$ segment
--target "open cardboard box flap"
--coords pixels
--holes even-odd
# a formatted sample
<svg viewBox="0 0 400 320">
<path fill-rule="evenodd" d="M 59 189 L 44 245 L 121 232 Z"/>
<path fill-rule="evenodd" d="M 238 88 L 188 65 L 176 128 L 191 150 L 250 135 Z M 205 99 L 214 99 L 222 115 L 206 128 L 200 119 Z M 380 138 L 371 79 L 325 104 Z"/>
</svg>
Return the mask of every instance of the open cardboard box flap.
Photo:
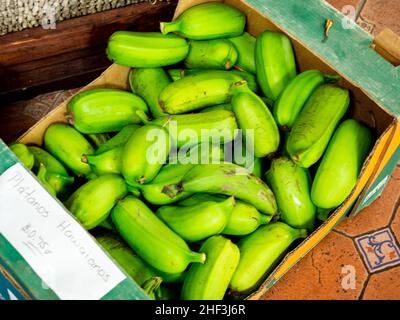
<svg viewBox="0 0 400 320">
<path fill-rule="evenodd" d="M 278 1 L 267 0 L 262 3 L 257 0 L 228 0 L 224 2 L 237 7 L 247 15 L 247 31 L 256 36 L 266 29 L 284 32 L 291 38 L 294 48 L 299 72 L 310 69 L 317 69 L 327 73 L 339 73 L 342 77 L 338 85 L 348 88 L 352 94 L 352 103 L 348 114 L 373 129 L 377 135 L 377 140 L 375 145 L 364 165 L 356 187 L 344 203 L 317 229 L 305 240 L 287 255 L 260 287 L 257 291 L 250 295 L 249 299 L 258 299 L 291 267 L 318 243 L 348 212 L 364 188 L 374 180 L 398 147 L 400 140 L 400 129 L 397 111 L 400 99 L 392 106 L 378 104 L 377 100 L 386 104 L 391 102 L 393 95 L 380 99 L 375 89 L 371 90 L 362 89 L 365 81 L 375 82 L 369 78 L 354 80 L 355 73 L 347 69 L 347 64 L 340 61 L 348 59 L 340 52 L 335 52 L 339 68 L 331 62 L 325 61 L 324 56 L 329 56 L 340 48 L 333 44 L 320 42 L 324 49 L 316 52 L 310 48 L 309 43 L 305 44 L 303 38 L 299 39 L 291 32 L 273 22 L 261 9 L 271 4 L 270 13 L 278 6 Z M 66 123 L 67 101 L 65 101 L 23 135 L 19 140 L 24 143 L 41 145 L 46 128 L 52 123 L 61 121 Z M 114 64 L 97 79 L 81 90 L 99 87 L 107 87 L 123 89 L 128 89 L 128 76 L 129 68 L 119 66 Z M 188 7 L 208 1 L 200 0 L 181 0 L 176 10 L 175 17 Z M 310 30 L 321 36 L 318 41 L 324 37 L 324 19 L 318 22 L 319 30 Z M 295 4 L 295 0 L 288 0 L 282 6 L 291 5 L 293 9 L 304 10 L 303 6 Z M 337 20 L 341 16 L 332 13 L 333 17 Z M 308 19 L 316 19 L 316 15 L 311 15 Z M 310 8 L 308 8 L 305 14 L 310 14 Z M 313 1 L 310 7 L 317 6 Z M 286 17 L 276 16 L 278 20 Z M 387 86 L 396 86 L 399 82 Z M 283 14 L 289 11 L 284 9 Z M 298 24 L 300 21 L 292 21 Z M 378 81 L 374 85 L 379 86 Z"/>
</svg>

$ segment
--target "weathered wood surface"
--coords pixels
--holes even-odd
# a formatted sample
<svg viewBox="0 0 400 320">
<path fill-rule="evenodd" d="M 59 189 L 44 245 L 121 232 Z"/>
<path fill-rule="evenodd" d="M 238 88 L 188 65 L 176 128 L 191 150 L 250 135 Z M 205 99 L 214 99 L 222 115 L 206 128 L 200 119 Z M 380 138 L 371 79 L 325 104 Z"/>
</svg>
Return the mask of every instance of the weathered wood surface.
<svg viewBox="0 0 400 320">
<path fill-rule="evenodd" d="M 171 19 L 176 6 L 177 0 L 172 0 L 168 2 L 158 2 L 154 5 L 146 2 L 108 11 L 64 21 L 57 24 L 55 29 L 44 29 L 40 27 L 10 34 L 0 37 L 0 106 L 22 99 L 28 99 L 38 94 L 55 90 L 72 88 L 84 85 L 94 79 L 111 64 L 105 56 L 105 49 L 108 37 L 117 30 L 154 31 L 159 30 L 159 21 Z"/>
</svg>

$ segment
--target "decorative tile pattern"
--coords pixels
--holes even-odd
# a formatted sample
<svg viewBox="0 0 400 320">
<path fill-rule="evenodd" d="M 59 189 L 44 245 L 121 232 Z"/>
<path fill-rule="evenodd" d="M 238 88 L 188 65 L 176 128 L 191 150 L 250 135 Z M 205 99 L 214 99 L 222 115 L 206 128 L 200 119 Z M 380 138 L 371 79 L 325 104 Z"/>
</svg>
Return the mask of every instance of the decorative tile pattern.
<svg viewBox="0 0 400 320">
<path fill-rule="evenodd" d="M 390 266 L 400 264 L 400 250 L 396 243 L 394 236 L 389 228 L 385 228 L 385 229 L 366 235 L 356 238 L 355 240 L 362 254 L 362 258 L 370 271 L 373 272 L 384 269 Z"/>
<path fill-rule="evenodd" d="M 49 93 L 38 96 L 28 102 L 23 112 L 26 115 L 31 117 L 36 120 L 39 120 L 56 107 L 75 93 L 79 89 L 72 89 L 70 90 L 63 90 Z"/>
</svg>

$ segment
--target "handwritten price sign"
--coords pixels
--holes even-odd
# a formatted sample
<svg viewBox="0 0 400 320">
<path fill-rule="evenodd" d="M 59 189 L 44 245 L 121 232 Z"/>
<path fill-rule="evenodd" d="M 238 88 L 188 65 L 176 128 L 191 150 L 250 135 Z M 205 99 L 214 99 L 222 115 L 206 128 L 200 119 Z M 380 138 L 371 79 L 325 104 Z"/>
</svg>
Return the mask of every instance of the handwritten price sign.
<svg viewBox="0 0 400 320">
<path fill-rule="evenodd" d="M 62 206 L 59 202 L 50 195 L 31 174 L 21 164 L 16 164 L 0 175 L 0 232 L 22 256 L 44 282 L 45 286 L 53 290 L 60 299 L 100 299 L 121 282 L 126 277 L 104 252 L 98 246 L 94 240 Z"/>
</svg>

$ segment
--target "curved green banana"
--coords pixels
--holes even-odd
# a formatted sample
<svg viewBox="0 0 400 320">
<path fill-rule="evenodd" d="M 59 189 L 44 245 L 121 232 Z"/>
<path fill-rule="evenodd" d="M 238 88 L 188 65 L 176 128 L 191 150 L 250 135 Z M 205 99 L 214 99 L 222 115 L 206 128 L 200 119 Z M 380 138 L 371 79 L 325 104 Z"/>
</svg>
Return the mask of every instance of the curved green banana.
<svg viewBox="0 0 400 320">
<path fill-rule="evenodd" d="M 114 224 L 113 224 L 111 219 L 110 216 L 108 218 L 104 220 L 100 223 L 99 222 L 98 227 L 100 227 L 114 233 L 115 235 L 117 232 L 117 230 L 115 228 Z"/>
<path fill-rule="evenodd" d="M 356 184 L 364 161 L 371 149 L 373 144 L 373 139 L 372 132 L 366 127 L 353 119 L 349 119 L 340 124 L 329 143 L 328 147 L 317 170 L 314 181 L 312 186 L 311 197 L 316 206 L 326 209 L 334 208 L 340 205 L 349 195 Z"/>
<path fill-rule="evenodd" d="M 194 262 L 201 263 L 205 263 L 206 255 L 203 253 L 197 253 L 190 250 L 185 241 L 170 229 L 140 200 L 131 196 L 128 196 L 117 203 L 112 212 L 112 219 L 118 231 L 132 249 L 139 254 L 140 257 L 153 267 L 167 273 L 179 273 L 184 271 L 190 263 Z"/>
<path fill-rule="evenodd" d="M 88 155 L 94 153 L 94 149 L 81 133 L 69 125 L 62 123 L 54 123 L 49 126 L 46 131 L 44 137 L 44 144 L 46 149 L 63 164 L 74 172 L 78 176 L 84 176 L 91 179 L 94 175 L 89 165 L 82 162 L 81 159 L 84 154 Z"/>
<path fill-rule="evenodd" d="M 222 232 L 222 234 L 241 236 L 249 234 L 253 232 L 261 225 L 268 224 L 271 220 L 273 216 L 260 214 L 257 209 L 253 206 L 245 202 L 239 200 L 235 200 L 235 205 L 232 211 L 229 219 L 227 224 Z M 184 206 L 195 206 L 207 201 L 218 201 L 220 202 L 226 200 L 225 196 L 212 195 L 210 194 L 196 193 L 186 199 L 180 201 L 177 205 Z"/>
<path fill-rule="evenodd" d="M 112 258 L 116 261 L 121 268 L 127 272 L 130 277 L 136 281 L 138 285 L 142 286 L 148 280 L 156 276 L 157 276 L 157 270 L 150 266 L 145 262 L 130 249 L 123 240 L 117 235 L 109 233 L 105 233 L 100 235 L 96 237 L 96 241 L 103 247 L 105 251 L 109 253 Z"/>
<path fill-rule="evenodd" d="M 71 191 L 69 187 L 74 183 L 74 177 L 73 177 L 52 172 L 42 163 L 39 164 L 39 169 L 37 169 L 37 176 L 43 185 L 48 189 L 50 193 L 61 198 L 65 196 Z"/>
<path fill-rule="evenodd" d="M 54 157 L 49 153 L 43 149 L 39 147 L 35 146 L 29 146 L 28 149 L 29 150 L 31 154 L 33 154 L 35 162 L 33 168 L 37 173 L 39 170 L 40 164 L 43 164 L 45 168 L 46 166 L 47 171 L 56 174 L 67 177 L 69 176 L 67 171 L 61 163 Z"/>
<path fill-rule="evenodd" d="M 258 157 L 254 158 L 253 166 L 253 170 L 251 172 L 253 175 L 259 178 L 261 178 L 263 170 L 263 158 L 256 158 Z"/>
<path fill-rule="evenodd" d="M 181 61 L 187 56 L 189 50 L 189 46 L 186 40 L 176 35 L 164 35 L 158 32 L 143 32 L 121 31 L 116 31 L 111 36 L 108 41 L 106 52 L 108 59 L 120 65 L 135 68 L 151 68 L 172 65 Z"/>
<path fill-rule="evenodd" d="M 177 69 L 171 68 L 173 69 L 168 69 L 166 70 L 168 74 L 172 80 L 172 81 L 176 81 L 183 78 L 184 76 L 184 70 L 186 69 Z"/>
<path fill-rule="evenodd" d="M 110 137 L 109 137 L 108 133 L 95 133 L 91 134 L 88 134 L 87 136 L 91 141 L 93 143 L 94 147 L 98 148 L 102 145 L 107 142 Z"/>
<path fill-rule="evenodd" d="M 285 128 L 292 128 L 299 114 L 307 101 L 316 88 L 317 88 L 324 83 L 333 81 L 338 79 L 338 77 L 325 75 L 318 70 L 308 70 L 299 74 L 294 78 L 289 83 L 282 92 L 273 107 L 273 114 L 278 125 Z"/>
<path fill-rule="evenodd" d="M 155 177 L 167 159 L 170 147 L 169 144 L 169 135 L 167 131 L 155 125 L 147 124 L 134 132 L 124 147 L 122 154 L 122 173 L 128 184 L 134 185 L 148 183 Z"/>
<path fill-rule="evenodd" d="M 170 156 L 169 160 L 169 164 L 197 164 L 218 163 L 223 162 L 225 157 L 224 150 L 224 145 L 212 143 L 205 142 L 192 146 L 188 147 L 183 147 L 176 153 Z"/>
<path fill-rule="evenodd" d="M 228 149 L 230 153 L 227 154 L 231 155 L 226 157 L 227 162 L 231 162 L 241 166 L 245 168 L 251 172 L 255 177 L 261 178 L 264 168 L 264 159 L 262 158 L 255 157 L 251 149 L 247 151 L 246 145 L 242 145 L 242 154 L 241 156 L 236 153 L 234 148 L 240 147 L 233 145 L 233 150 Z"/>
<path fill-rule="evenodd" d="M 73 176 L 70 176 L 64 167 L 59 161 L 46 151 L 39 147 L 33 146 L 29 146 L 28 148 L 30 152 L 34 155 L 35 161 L 33 168 L 33 170 L 36 174 L 38 178 L 42 183 L 53 195 L 58 197 L 63 198 L 69 194 L 71 190 L 71 186 L 75 180 Z"/>
<path fill-rule="evenodd" d="M 262 91 L 266 97 L 274 101 L 277 99 L 283 90 L 296 75 L 296 65 L 292 46 L 288 37 L 284 33 L 269 31 L 265 31 L 256 38 L 255 53 L 255 59 L 257 79 Z"/>
<path fill-rule="evenodd" d="M 195 145 L 203 142 L 226 143 L 233 140 L 235 137 L 238 129 L 234 113 L 226 110 L 219 110 L 202 113 L 193 114 L 173 115 L 155 119 L 149 123 L 152 124 L 164 127 L 168 131 L 171 138 L 178 148 L 185 146 Z"/>
<path fill-rule="evenodd" d="M 154 277 L 152 278 L 147 280 L 143 285 L 143 289 L 146 293 L 151 299 L 156 300 L 157 298 L 157 292 L 159 291 L 161 283 L 163 282 L 163 279 L 160 277 Z"/>
<path fill-rule="evenodd" d="M 266 180 L 274 193 L 276 198 L 279 210 L 281 214 L 280 218 L 282 221 L 295 228 L 305 228 L 309 230 L 313 230 L 316 216 L 316 208 L 311 199 L 310 191 L 311 187 L 311 180 L 307 170 L 297 165 L 287 157 L 281 157 L 272 160 L 270 169 L 266 174 Z"/>
<path fill-rule="evenodd" d="M 213 235 L 219 234 L 223 231 L 229 220 L 230 216 L 235 204 L 234 198 L 231 197 L 221 202 L 208 201 L 192 206 L 162 206 L 156 211 L 156 215 L 168 225 L 168 226 L 185 240 L 191 242 L 202 240 Z"/>
<path fill-rule="evenodd" d="M 47 178 L 47 171 L 46 167 L 42 164 L 41 163 L 38 171 L 37 176 L 37 177 L 42 184 L 52 195 L 56 197 L 57 195 L 56 190 L 48 183 Z"/>
<path fill-rule="evenodd" d="M 325 150 L 336 127 L 348 108 L 350 100 L 348 90 L 331 84 L 323 84 L 315 90 L 299 115 L 292 129 L 288 138 L 286 148 L 292 160 L 304 168 L 308 168 L 319 160 Z"/>
<path fill-rule="evenodd" d="M 33 168 L 35 160 L 33 154 L 31 153 L 26 145 L 21 143 L 14 143 L 9 146 L 10 149 L 25 166 L 30 170 Z"/>
<path fill-rule="evenodd" d="M 203 265 L 195 264 L 190 267 L 184 282 L 181 294 L 181 298 L 185 300 L 222 300 L 229 285 L 229 283 L 238 265 L 240 258 L 240 253 L 238 248 L 232 241 L 221 236 L 213 236 L 205 241 L 199 250 L 207 255 L 207 260 Z"/>
<path fill-rule="evenodd" d="M 166 72 L 161 68 L 138 68 L 130 71 L 129 76 L 129 80 L 130 86 L 132 91 L 141 97 L 145 100 L 154 118 L 156 118 L 166 115 L 160 108 L 158 101 L 159 96 L 161 92 L 167 85 L 171 83 L 170 79 Z"/>
<path fill-rule="evenodd" d="M 82 162 L 87 163 L 91 166 L 93 172 L 98 176 L 106 174 L 121 174 L 122 170 L 122 160 L 123 146 L 121 146 L 104 152 L 99 154 L 85 155 L 82 156 Z"/>
<path fill-rule="evenodd" d="M 172 203 L 178 201 L 187 197 L 191 195 L 191 193 L 185 192 L 180 193 L 174 197 L 170 197 L 163 192 L 163 190 L 166 184 L 174 183 L 178 183 L 183 177 L 193 166 L 192 164 L 170 164 L 163 166 L 158 174 L 150 183 L 142 185 L 140 187 L 141 192 L 144 198 L 150 203 L 156 205 L 163 205 Z"/>
<path fill-rule="evenodd" d="M 199 113 L 209 112 L 211 111 L 222 110 L 231 111 L 232 113 L 232 107 L 231 103 L 226 103 L 224 104 L 220 104 L 218 105 L 205 108 L 199 111 Z"/>
<path fill-rule="evenodd" d="M 186 10 L 173 22 L 160 22 L 160 28 L 162 33 L 167 34 L 171 32 L 177 32 L 184 35 L 187 38 L 197 40 L 207 40 L 219 38 L 233 37 L 242 34 L 246 23 L 246 18 L 244 14 L 236 8 L 226 4 L 217 2 L 209 2 L 193 6 Z"/>
<path fill-rule="evenodd" d="M 254 92 L 257 92 L 259 88 L 258 89 L 258 85 L 256 77 L 251 73 L 244 71 L 234 70 L 229 71 L 243 78 L 242 79 L 246 81 L 249 89 Z M 265 104 L 265 101 L 261 98 L 264 102 Z"/>
<path fill-rule="evenodd" d="M 94 133 L 114 132 L 119 131 L 127 125 L 132 123 L 137 124 L 142 122 L 142 118 L 145 117 L 148 110 L 146 103 L 138 96 L 132 93 L 122 90 L 105 88 L 93 89 L 84 91 L 76 95 L 69 101 L 68 106 L 70 113 L 69 119 L 71 124 L 80 132 L 89 134 Z"/>
<path fill-rule="evenodd" d="M 295 229 L 282 222 L 277 222 L 261 227 L 253 233 L 243 238 L 237 243 L 240 251 L 240 260 L 235 272 L 232 277 L 229 287 L 233 294 L 244 294 L 248 293 L 257 287 L 262 282 L 265 277 L 276 264 L 288 248 L 292 242 L 297 239 L 306 237 L 308 232 L 304 229 Z"/>
<path fill-rule="evenodd" d="M 211 72 L 214 70 L 206 69 L 169 69 L 168 72 L 171 77 L 174 81 L 176 81 L 190 75 L 194 75 L 199 74 L 206 72 Z M 247 82 L 249 89 L 253 91 L 253 92 L 257 92 L 258 90 L 258 86 L 256 78 L 253 74 L 248 72 L 237 70 L 229 70 L 229 72 L 242 78 L 241 79 L 241 80 L 245 80 Z"/>
<path fill-rule="evenodd" d="M 66 202 L 66 206 L 70 211 L 81 223 L 86 229 L 91 229 L 97 226 L 101 222 L 106 219 L 112 209 L 119 199 L 123 198 L 127 193 L 127 187 L 124 180 L 119 175 L 104 175 L 89 181 L 75 191 Z"/>
<path fill-rule="evenodd" d="M 255 231 L 259 226 L 264 225 L 270 223 L 272 216 L 260 214 L 257 209 L 253 206 L 244 202 L 238 201 L 236 205 L 226 226 L 222 232 L 222 234 L 238 236 L 243 236 L 251 233 Z"/>
<path fill-rule="evenodd" d="M 141 125 L 131 124 L 122 128 L 120 132 L 119 132 L 114 136 L 108 140 L 103 144 L 96 150 L 95 154 L 100 154 L 115 148 L 119 147 L 124 146 L 130 137 L 140 126 Z"/>
<path fill-rule="evenodd" d="M 255 48 L 256 38 L 245 31 L 242 35 L 235 37 L 226 39 L 233 43 L 238 53 L 238 58 L 236 64 L 238 67 L 246 71 L 250 72 L 254 74 L 256 73 L 255 56 Z"/>
<path fill-rule="evenodd" d="M 332 209 L 329 209 L 317 208 L 317 219 L 321 221 L 325 221 L 328 219 L 330 212 L 331 214 Z"/>
<path fill-rule="evenodd" d="M 239 125 L 246 137 L 246 138 L 251 140 L 251 142 L 246 142 L 254 146 L 254 155 L 257 157 L 264 157 L 276 151 L 279 147 L 280 139 L 279 130 L 271 113 L 260 97 L 259 97 L 248 88 L 246 82 L 241 81 L 234 84 L 232 88 L 233 94 L 231 104 Z"/>
<path fill-rule="evenodd" d="M 235 65 L 238 55 L 236 49 L 232 43 L 225 39 L 216 39 L 212 40 L 202 41 L 197 41 L 193 40 L 189 41 L 190 47 L 189 53 L 184 61 L 185 66 L 190 69 L 219 69 L 226 70 L 230 69 Z"/>
<path fill-rule="evenodd" d="M 224 163 L 220 164 L 203 164 L 195 165 L 186 173 L 181 181 L 177 183 L 171 184 L 165 186 L 163 192 L 172 197 L 184 192 L 190 192 L 194 193 L 198 192 L 229 195 L 253 205 L 258 210 L 263 213 L 273 215 L 277 214 L 277 207 L 275 198 L 272 192 L 266 184 L 260 179 L 252 175 L 247 169 L 232 163 Z"/>
<path fill-rule="evenodd" d="M 215 70 L 215 71 L 202 72 L 197 74 L 187 76 L 182 79 L 175 81 L 170 84 L 160 93 L 159 104 L 163 111 L 170 114 L 178 114 L 187 112 L 205 107 L 229 102 L 231 98 L 231 85 L 236 82 L 242 80 L 241 77 L 228 71 Z"/>
<path fill-rule="evenodd" d="M 173 283 L 182 281 L 184 273 L 179 273 L 175 274 L 165 273 L 154 268 L 149 265 L 144 261 L 134 252 L 132 250 L 118 234 L 106 232 L 108 233 L 103 233 L 96 237 L 97 242 L 104 248 L 119 265 L 123 269 L 141 286 L 149 279 L 155 277 L 161 277 L 165 283 Z M 111 231 L 116 232 L 115 226 L 113 224 L 110 217 L 98 225 Z"/>
</svg>

